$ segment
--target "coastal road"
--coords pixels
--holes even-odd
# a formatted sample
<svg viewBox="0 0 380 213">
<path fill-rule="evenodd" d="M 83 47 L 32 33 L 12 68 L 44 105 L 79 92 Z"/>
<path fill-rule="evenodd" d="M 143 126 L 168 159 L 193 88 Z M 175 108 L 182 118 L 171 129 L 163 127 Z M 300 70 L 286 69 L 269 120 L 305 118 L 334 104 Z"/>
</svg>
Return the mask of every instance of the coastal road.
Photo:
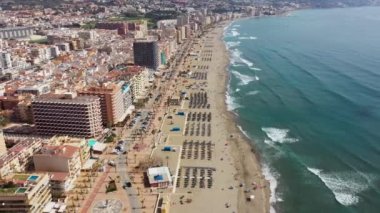
<svg viewBox="0 0 380 213">
<path fill-rule="evenodd" d="M 182 63 L 192 43 L 192 39 L 188 39 L 184 44 L 180 46 L 179 50 L 179 54 L 176 55 L 174 60 L 175 66 L 172 65 L 167 69 L 171 71 L 171 74 L 169 82 L 169 87 L 173 83 L 172 81 L 174 77 L 178 72 L 179 65 Z M 130 208 L 128 212 L 140 213 L 142 208 L 141 202 L 139 201 L 137 189 L 132 185 L 132 187 L 124 187 L 128 195 L 130 204 L 129 207 Z M 131 182 L 130 176 L 129 176 L 127 168 L 127 155 L 119 154 L 117 158 L 116 166 L 119 174 L 122 185 L 126 182 Z M 123 133 L 121 137 L 123 141 L 129 141 L 124 144 L 124 150 L 129 150 L 131 143 L 127 138 L 128 134 L 130 134 L 135 130 L 142 126 L 138 124 L 141 122 L 141 118 L 132 129 L 124 129 L 128 131 L 122 131 Z M 148 101 L 148 102 L 142 111 L 142 118 L 147 116 L 145 112 L 149 111 L 153 108 L 154 104 L 154 100 L 160 92 L 158 90 L 153 92 L 152 100 Z M 165 97 L 165 95 L 161 93 L 161 99 Z M 149 127 L 146 132 L 150 131 Z M 166 100 L 160 100 L 161 102 Z"/>
<path fill-rule="evenodd" d="M 136 189 L 132 186 L 133 187 L 125 187 L 125 189 L 128 195 L 130 204 L 130 209 L 128 212 L 140 213 L 141 211 L 141 204 L 138 198 L 138 193 Z M 118 159 L 117 166 L 117 170 L 119 174 L 121 182 L 124 186 L 124 184 L 126 181 L 131 182 L 130 178 L 127 172 L 127 168 L 126 155 L 124 155 L 120 154 L 117 159 Z M 127 150 L 127 145 L 125 145 L 125 149 Z"/>
</svg>

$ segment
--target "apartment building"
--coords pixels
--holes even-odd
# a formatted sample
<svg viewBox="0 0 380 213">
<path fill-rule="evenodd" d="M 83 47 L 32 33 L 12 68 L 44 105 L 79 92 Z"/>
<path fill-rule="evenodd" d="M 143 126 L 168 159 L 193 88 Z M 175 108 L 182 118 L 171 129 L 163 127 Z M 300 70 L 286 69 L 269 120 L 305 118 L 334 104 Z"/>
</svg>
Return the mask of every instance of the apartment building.
<svg viewBox="0 0 380 213">
<path fill-rule="evenodd" d="M 4 179 L 5 178 L 13 173 L 21 172 L 25 172 L 28 168 L 32 162 L 32 158 L 33 154 L 39 150 L 42 145 L 42 140 L 35 140 L 30 139 L 26 140 L 20 141 L 8 150 L 6 154 L 0 156 L 0 178 Z"/>
<path fill-rule="evenodd" d="M 122 90 L 121 86 L 116 84 L 110 83 L 111 84 L 106 84 L 100 87 L 90 87 L 77 92 L 79 96 L 92 96 L 99 97 L 102 117 L 102 121 L 104 126 L 108 127 L 112 126 L 118 122 L 120 122 L 121 117 L 122 118 L 125 111 L 124 108 L 124 104 Z"/>
<path fill-rule="evenodd" d="M 134 64 L 140 66 L 144 66 L 155 70 L 159 67 L 160 63 L 160 59 L 159 48 L 157 42 L 158 41 L 142 40 L 136 40 L 133 44 L 134 60 Z"/>
<path fill-rule="evenodd" d="M 7 69 L 12 67 L 12 61 L 11 54 L 8 52 L 0 52 L 0 69 Z"/>
<path fill-rule="evenodd" d="M 10 212 L 25 213 L 41 213 L 48 202 L 49 203 L 51 200 L 51 196 L 49 184 L 49 176 L 46 174 L 29 174 L 22 173 L 18 174 L 14 174 L 11 178 L 7 179 L 1 183 L 0 192 L 0 212 L 5 212 L 12 213 Z"/>
<path fill-rule="evenodd" d="M 90 157 L 90 146 L 87 142 L 85 138 L 76 138 L 65 136 L 53 136 L 48 142 L 48 144 L 56 146 L 68 145 L 76 147 L 78 147 L 80 152 L 80 162 L 82 166 L 83 166 Z"/>
<path fill-rule="evenodd" d="M 127 114 L 129 114 L 134 108 L 134 106 L 132 104 L 133 100 L 132 97 L 132 93 L 130 84 L 123 82 L 122 86 L 122 90 L 124 105 L 124 109 Z"/>
<path fill-rule="evenodd" d="M 149 81 L 149 74 L 148 70 L 144 69 L 142 71 L 132 77 L 131 81 L 130 79 L 131 85 L 133 102 L 136 103 L 143 101 L 147 97 L 148 93 Z"/>
<path fill-rule="evenodd" d="M 65 192 L 72 186 L 79 175 L 81 167 L 80 150 L 78 147 L 68 145 L 64 145 L 56 146 L 46 145 L 37 153 L 33 155 L 33 160 L 36 172 L 47 172 L 51 173 L 51 179 L 53 200 L 57 201 L 60 200 L 64 200 L 66 197 Z"/>
<path fill-rule="evenodd" d="M 53 94 L 43 95 L 33 101 L 32 102 L 32 110 L 37 132 L 40 135 L 65 135 L 75 137 L 83 137 L 87 138 L 99 136 L 102 132 L 100 99 L 98 97 L 86 96 L 75 97 L 75 94 L 67 95 L 63 94 L 61 95 Z"/>
<path fill-rule="evenodd" d="M 190 20 L 190 17 L 187 15 L 180 15 L 182 16 L 178 16 L 177 19 L 177 26 L 179 27 L 189 24 Z"/>
<path fill-rule="evenodd" d="M 33 27 L 13 27 L 9 28 L 4 28 L 0 29 L 0 38 L 3 39 L 8 39 L 23 38 L 28 37 L 34 34 L 34 30 L 35 31 Z"/>
<path fill-rule="evenodd" d="M 114 22 L 100 22 L 96 24 L 96 28 L 101 29 L 113 30 L 117 30 L 118 34 L 121 35 L 126 35 L 126 34 L 131 32 L 140 34 L 139 37 L 144 37 L 146 36 L 148 31 L 147 22 L 146 20 L 134 20 L 134 21 Z"/>
<path fill-rule="evenodd" d="M 66 202 L 67 196 L 67 191 L 69 191 L 73 185 L 73 180 L 69 177 L 69 173 L 65 172 L 51 172 L 53 173 L 49 173 L 50 177 L 50 187 L 52 198 L 53 201 L 58 202 Z"/>
<path fill-rule="evenodd" d="M 7 151 L 5 140 L 4 135 L 2 130 L 0 130 L 0 157 L 8 152 Z"/>
</svg>

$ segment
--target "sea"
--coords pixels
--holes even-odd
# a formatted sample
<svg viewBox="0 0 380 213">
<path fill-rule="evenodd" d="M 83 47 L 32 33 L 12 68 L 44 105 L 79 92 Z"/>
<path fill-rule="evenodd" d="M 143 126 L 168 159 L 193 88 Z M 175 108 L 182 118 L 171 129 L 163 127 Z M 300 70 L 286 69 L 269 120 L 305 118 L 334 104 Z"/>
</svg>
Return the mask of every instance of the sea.
<svg viewBox="0 0 380 213">
<path fill-rule="evenodd" d="M 226 102 L 228 107 L 237 117 L 237 125 L 259 151 L 264 175 L 270 183 L 271 197 L 270 196 L 271 212 L 309 213 L 372 212 L 380 212 L 380 7 L 363 7 L 358 8 L 323 9 L 298 10 L 282 16 L 263 17 L 238 20 L 225 28 L 224 40 L 230 55 L 229 80 Z"/>
</svg>

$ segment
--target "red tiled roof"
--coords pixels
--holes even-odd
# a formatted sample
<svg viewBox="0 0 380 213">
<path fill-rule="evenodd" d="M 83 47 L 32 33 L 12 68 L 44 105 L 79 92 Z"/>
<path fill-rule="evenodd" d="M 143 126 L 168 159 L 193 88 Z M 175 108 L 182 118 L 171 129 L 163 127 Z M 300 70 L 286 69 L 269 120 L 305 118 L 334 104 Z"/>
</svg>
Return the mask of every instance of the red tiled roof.
<svg viewBox="0 0 380 213">
<path fill-rule="evenodd" d="M 65 172 L 53 172 L 51 173 L 50 174 L 50 179 L 54 181 L 65 181 L 66 179 L 69 175 L 69 173 Z"/>
<path fill-rule="evenodd" d="M 72 158 L 76 152 L 79 152 L 79 147 L 72 146 L 68 145 L 54 146 L 47 145 L 49 146 L 44 146 L 44 149 L 47 149 L 49 154 L 53 156 L 58 156 L 68 158 Z"/>
</svg>

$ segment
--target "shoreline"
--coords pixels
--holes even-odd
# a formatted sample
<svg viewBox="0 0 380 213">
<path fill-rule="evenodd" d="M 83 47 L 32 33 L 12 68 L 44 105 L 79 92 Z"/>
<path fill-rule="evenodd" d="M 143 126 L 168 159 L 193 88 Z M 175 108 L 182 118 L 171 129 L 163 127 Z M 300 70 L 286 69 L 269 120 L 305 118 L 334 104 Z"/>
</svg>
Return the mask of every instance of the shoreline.
<svg viewBox="0 0 380 213">
<path fill-rule="evenodd" d="M 179 69 L 187 68 L 192 71 L 191 76 L 179 76 L 174 80 L 173 95 L 180 91 L 187 93 L 190 97 L 181 104 L 168 107 L 164 116 L 161 131 L 165 138 L 161 141 L 167 146 L 177 147 L 180 152 L 166 153 L 159 148 L 152 154 L 156 157 L 167 160 L 166 163 L 170 170 L 175 176 L 173 189 L 167 194 L 170 205 L 170 211 L 183 213 L 200 212 L 212 207 L 213 212 L 254 212 L 263 213 L 269 212 L 269 200 L 270 194 L 268 182 L 264 177 L 258 153 L 253 145 L 238 128 L 236 118 L 226 105 L 226 93 L 228 89 L 230 74 L 228 70 L 230 63 L 230 54 L 224 41 L 224 33 L 229 24 L 233 24 L 233 21 L 225 21 L 214 25 L 205 32 L 201 38 L 196 39 L 190 50 L 200 54 L 186 59 Z M 178 116 L 177 111 L 188 113 L 186 117 Z M 181 132 L 174 132 L 170 130 L 175 127 L 183 130 Z M 209 114 L 209 119 L 200 119 L 202 115 Z M 205 99 L 196 98 L 202 93 L 206 95 Z M 208 104 L 207 109 L 205 105 L 201 107 L 198 103 Z M 201 144 L 209 143 L 207 147 Z M 194 101 L 199 105 L 194 105 Z"/>
<path fill-rule="evenodd" d="M 224 40 L 224 31 L 237 20 L 223 23 L 223 30 L 218 37 L 219 42 L 223 45 L 224 65 L 223 64 L 224 80 L 223 86 L 224 92 L 223 97 L 224 107 L 220 110 L 222 114 L 226 115 L 227 128 L 231 135 L 231 140 L 232 140 L 230 152 L 234 159 L 234 164 L 238 174 L 243 180 L 246 186 L 247 186 L 255 182 L 260 186 L 265 186 L 259 189 L 255 192 L 259 191 L 259 198 L 263 203 L 261 212 L 269 212 L 270 206 L 270 198 L 269 181 L 265 179 L 262 168 L 260 153 L 259 153 L 254 145 L 254 141 L 243 133 L 241 129 L 239 129 L 238 116 L 233 112 L 228 110 L 228 107 L 226 101 L 226 95 L 228 92 L 230 77 L 229 65 L 230 67 L 230 53 Z M 238 201 L 238 212 L 251 212 L 253 205 L 252 203 L 246 202 L 246 196 L 243 190 L 239 190 Z M 248 19 L 251 17 L 246 17 L 238 20 Z M 257 199 L 257 195 L 255 195 L 255 199 Z"/>
</svg>

